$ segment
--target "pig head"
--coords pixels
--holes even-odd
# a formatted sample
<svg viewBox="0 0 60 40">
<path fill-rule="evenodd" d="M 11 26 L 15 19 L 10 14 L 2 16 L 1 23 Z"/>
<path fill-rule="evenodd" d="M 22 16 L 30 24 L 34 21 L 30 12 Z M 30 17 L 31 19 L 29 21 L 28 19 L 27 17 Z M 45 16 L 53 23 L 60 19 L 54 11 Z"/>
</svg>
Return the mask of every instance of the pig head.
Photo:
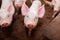
<svg viewBox="0 0 60 40">
<path fill-rule="evenodd" d="M 26 0 L 13 0 L 14 2 L 15 7 L 21 7 L 23 4 L 24 2 L 25 4 Z"/>
<path fill-rule="evenodd" d="M 45 10 L 44 5 L 41 5 L 41 2 L 38 0 L 37 1 L 33 1 L 33 2 L 30 8 L 27 8 L 29 7 L 25 4 L 22 5 L 22 10 L 21 8 L 22 12 L 22 15 L 25 16 L 24 19 L 24 24 L 25 24 L 27 28 L 31 28 L 31 29 L 35 28 L 38 22 L 38 18 L 43 18 L 44 14 L 45 14 Z"/>
<path fill-rule="evenodd" d="M 44 2 L 54 8 L 54 13 L 52 17 L 54 17 L 57 13 L 58 12 L 60 11 L 60 0 L 53 0 L 50 2 L 46 0 L 44 0 Z"/>
<path fill-rule="evenodd" d="M 10 25 L 12 21 L 14 12 L 15 10 L 13 5 L 11 1 L 11 5 L 10 3 L 7 7 L 6 4 L 3 8 L 3 6 L 1 6 L 0 13 L 0 26 L 5 27 Z M 3 2 L 2 5 L 4 5 Z"/>
<path fill-rule="evenodd" d="M 52 2 L 51 2 L 54 7 L 54 11 L 60 11 L 60 0 L 52 0 Z"/>
</svg>

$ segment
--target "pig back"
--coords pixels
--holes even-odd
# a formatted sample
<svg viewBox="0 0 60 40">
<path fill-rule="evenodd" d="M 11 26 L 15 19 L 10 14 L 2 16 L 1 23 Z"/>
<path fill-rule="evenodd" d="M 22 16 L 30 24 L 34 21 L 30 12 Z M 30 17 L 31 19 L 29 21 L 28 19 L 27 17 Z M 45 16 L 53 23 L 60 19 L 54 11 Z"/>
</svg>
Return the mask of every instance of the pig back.
<svg viewBox="0 0 60 40">
<path fill-rule="evenodd" d="M 56 40 L 60 40 L 60 13 L 56 16 L 57 17 L 53 19 L 48 25 L 48 26 L 45 27 L 44 31 L 44 35 L 48 37 L 49 39 Z"/>
</svg>

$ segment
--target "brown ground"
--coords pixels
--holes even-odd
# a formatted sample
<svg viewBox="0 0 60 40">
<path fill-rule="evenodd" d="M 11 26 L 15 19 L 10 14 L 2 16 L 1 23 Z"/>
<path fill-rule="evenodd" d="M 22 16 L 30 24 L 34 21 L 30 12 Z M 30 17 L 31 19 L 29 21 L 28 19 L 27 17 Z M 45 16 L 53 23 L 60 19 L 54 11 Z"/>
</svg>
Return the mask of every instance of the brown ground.
<svg viewBox="0 0 60 40">
<path fill-rule="evenodd" d="M 19 15 L 14 15 L 14 18 L 12 23 L 11 26 L 10 26 L 6 28 L 0 28 L 0 40 L 50 40 L 48 38 L 43 35 L 43 30 L 45 25 L 46 26 L 52 19 L 52 17 L 51 17 L 53 13 L 53 11 L 51 7 L 47 5 L 45 5 L 46 12 L 44 16 L 44 18 L 40 19 L 39 20 L 38 24 L 36 28 L 32 30 L 32 34 L 31 37 L 29 37 L 27 31 L 29 29 L 25 28 L 23 21 L 23 17 L 24 18 L 21 14 L 21 12 L 19 12 Z M 26 2 L 29 3 L 26 5 L 30 6 L 32 4 L 28 2 L 30 1 Z M 44 3 L 43 0 L 42 3 Z"/>
</svg>

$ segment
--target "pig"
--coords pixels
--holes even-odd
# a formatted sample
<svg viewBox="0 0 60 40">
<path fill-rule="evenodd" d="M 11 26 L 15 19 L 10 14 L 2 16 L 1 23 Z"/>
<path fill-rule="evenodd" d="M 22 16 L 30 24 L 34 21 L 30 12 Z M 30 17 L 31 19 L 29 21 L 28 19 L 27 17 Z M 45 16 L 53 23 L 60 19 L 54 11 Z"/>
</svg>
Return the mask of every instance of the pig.
<svg viewBox="0 0 60 40">
<path fill-rule="evenodd" d="M 6 27 L 10 25 L 12 21 L 13 17 L 13 15 L 15 11 L 12 0 L 2 0 L 2 3 L 0 11 L 0 26 L 2 27 Z"/>
<path fill-rule="evenodd" d="M 60 40 L 60 12 L 47 26 L 46 25 L 43 31 L 43 35 L 47 37 L 52 40 Z"/>
<path fill-rule="evenodd" d="M 38 18 L 43 18 L 43 17 L 45 13 L 44 3 L 42 6 L 41 3 L 39 0 L 34 0 L 30 8 L 28 8 L 28 6 L 24 3 L 22 6 L 21 11 L 23 16 L 26 16 L 24 18 L 24 22 L 25 26 L 31 30 L 31 29 L 35 28 L 38 22 Z"/>
<path fill-rule="evenodd" d="M 27 0 L 13 0 L 15 9 L 16 9 L 16 14 L 14 15 L 18 15 L 18 13 L 20 10 L 20 9 L 22 6 L 26 1 Z"/>
<path fill-rule="evenodd" d="M 21 7 L 22 6 L 25 1 L 26 3 L 26 0 L 13 0 L 14 2 L 15 7 Z"/>
<path fill-rule="evenodd" d="M 44 2 L 54 8 L 53 11 L 54 9 L 54 15 L 53 13 L 52 17 L 53 19 L 60 10 L 60 0 L 53 0 L 50 2 L 46 0 L 44 0 Z"/>
</svg>

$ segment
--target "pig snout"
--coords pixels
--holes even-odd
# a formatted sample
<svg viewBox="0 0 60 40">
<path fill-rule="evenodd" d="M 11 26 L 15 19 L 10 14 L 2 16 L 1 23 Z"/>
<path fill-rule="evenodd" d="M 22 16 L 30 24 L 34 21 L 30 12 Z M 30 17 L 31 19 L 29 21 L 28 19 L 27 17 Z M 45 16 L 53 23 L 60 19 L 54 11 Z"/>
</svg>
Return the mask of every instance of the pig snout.
<svg viewBox="0 0 60 40">
<path fill-rule="evenodd" d="M 3 21 L 1 25 L 3 27 L 8 26 L 10 24 L 6 21 Z"/>
<path fill-rule="evenodd" d="M 20 7 L 20 4 L 19 3 L 15 3 L 16 8 L 17 7 Z"/>
<path fill-rule="evenodd" d="M 27 24 L 27 26 L 26 24 L 27 28 L 28 28 L 32 29 L 36 27 L 32 24 Z"/>
</svg>

